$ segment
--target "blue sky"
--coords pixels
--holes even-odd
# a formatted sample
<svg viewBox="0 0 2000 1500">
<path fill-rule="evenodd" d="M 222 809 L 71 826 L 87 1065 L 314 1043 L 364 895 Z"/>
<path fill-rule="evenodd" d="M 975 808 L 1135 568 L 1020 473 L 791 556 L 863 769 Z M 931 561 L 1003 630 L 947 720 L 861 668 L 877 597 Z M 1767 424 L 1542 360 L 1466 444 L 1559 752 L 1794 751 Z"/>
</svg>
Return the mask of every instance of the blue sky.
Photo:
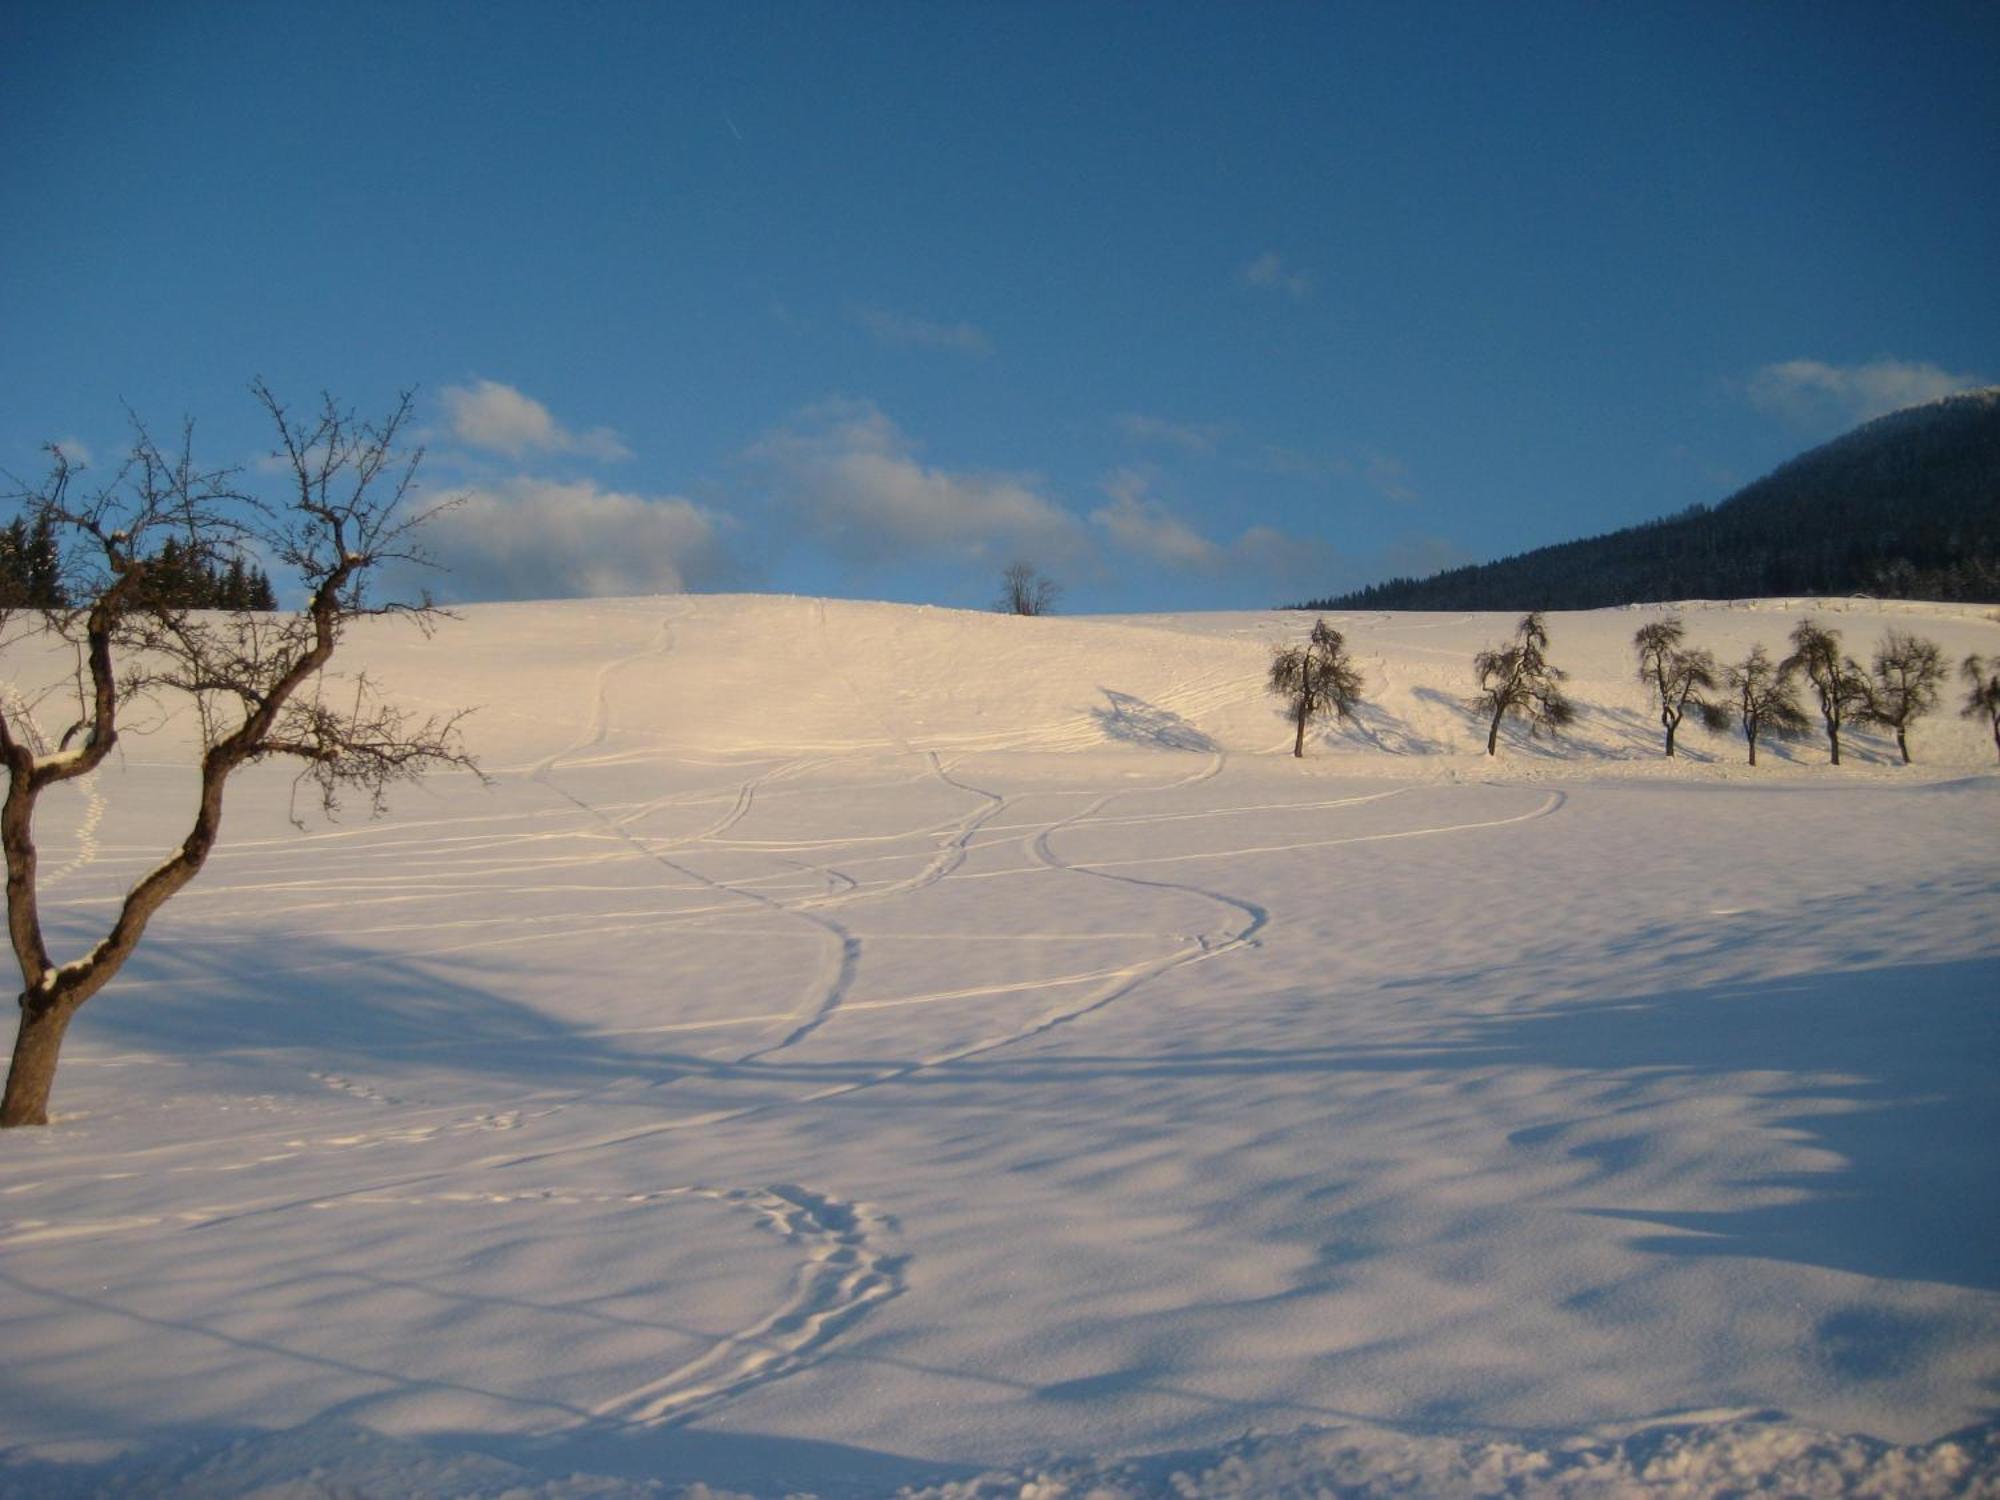
<svg viewBox="0 0 2000 1500">
<path fill-rule="evenodd" d="M 1797 451 L 1879 411 L 2000 378 L 2000 5 L 984 5 L 0 4 L 0 468 L 30 476 L 45 439 L 115 459 L 126 405 L 163 427 L 191 415 L 210 458 L 251 464 L 268 444 L 245 385 L 258 375 L 298 402 L 325 388 L 368 410 L 415 386 L 432 488 L 470 497 L 436 532 L 444 596 L 492 598 L 695 589 L 761 589 L 984 606 L 1017 556 L 1055 575 L 1076 611 L 1248 607 L 1524 549 L 1718 499 Z"/>
</svg>

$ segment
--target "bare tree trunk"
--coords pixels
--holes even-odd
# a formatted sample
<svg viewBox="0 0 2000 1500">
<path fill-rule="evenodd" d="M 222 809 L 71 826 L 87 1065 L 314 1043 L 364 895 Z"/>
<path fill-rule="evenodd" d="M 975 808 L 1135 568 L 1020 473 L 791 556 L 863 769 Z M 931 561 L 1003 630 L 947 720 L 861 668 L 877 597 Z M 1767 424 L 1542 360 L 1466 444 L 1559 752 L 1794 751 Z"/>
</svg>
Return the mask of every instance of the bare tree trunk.
<svg viewBox="0 0 2000 1500">
<path fill-rule="evenodd" d="M 1505 711 L 1504 707 L 1495 712 L 1489 727 L 1489 733 L 1485 752 L 1491 757 L 1496 755 L 1497 735 L 1498 729 Z"/>
<path fill-rule="evenodd" d="M 1665 726 L 1665 755 L 1670 758 L 1676 757 L 1675 737 L 1677 725 L 1669 721 Z"/>
<path fill-rule="evenodd" d="M 1839 734 L 1838 727 L 1830 723 L 1828 727 L 1828 732 L 1831 754 L 1831 764 L 1837 767 L 1841 763 Z"/>
<path fill-rule="evenodd" d="M 1294 754 L 1295 758 L 1303 758 L 1303 742 L 1307 718 L 1306 713 L 1302 707 L 1297 715 Z"/>
<path fill-rule="evenodd" d="M 62 1043 L 75 1007 L 60 1004 L 35 1007 L 23 996 L 21 1006 L 21 1018 L 3 1098 L 0 1102 L 0 1127 L 47 1124 L 48 1104 Z"/>
<path fill-rule="evenodd" d="M 1912 763 L 1911 756 L 1907 745 L 1906 728 L 1903 724 L 1897 724 L 1897 743 L 1904 765 Z"/>
<path fill-rule="evenodd" d="M 1755 767 L 1757 763 L 1757 740 L 1755 734 L 1751 733 L 1747 736 L 1748 750 L 1748 763 L 1751 767 Z"/>
</svg>

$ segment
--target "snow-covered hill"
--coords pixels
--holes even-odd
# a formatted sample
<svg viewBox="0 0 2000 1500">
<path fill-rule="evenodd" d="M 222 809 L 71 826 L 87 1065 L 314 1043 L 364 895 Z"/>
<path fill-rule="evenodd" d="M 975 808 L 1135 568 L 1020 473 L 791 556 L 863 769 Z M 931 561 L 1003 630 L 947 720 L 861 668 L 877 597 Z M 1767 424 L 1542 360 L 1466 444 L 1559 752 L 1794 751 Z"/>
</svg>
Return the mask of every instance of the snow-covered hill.
<svg viewBox="0 0 2000 1500">
<path fill-rule="evenodd" d="M 1303 762 L 1263 681 L 1273 644 L 1304 635 L 1299 615 L 1028 619 L 800 598 L 681 598 L 473 607 L 431 643 L 383 628 L 356 637 L 353 660 L 411 703 L 480 706 L 470 733 L 493 784 L 444 777 L 400 796 L 386 820 L 293 828 L 284 774 L 260 769 L 237 790 L 221 852 L 71 1034 L 49 1130 L 0 1137 L 0 1320 L 7 1342 L 0 1491 L 16 1494 L 669 1495 L 692 1483 L 755 1494 L 1613 1494 L 1683 1482 L 1686 1492 L 1997 1493 L 1992 1396 L 2000 1361 L 2000 1194 L 1991 1160 L 2000 1041 L 2000 784 L 1989 730 L 1944 711 L 1917 726 L 1907 769 L 1881 735 L 1856 735 L 1837 770 L 1812 739 L 1743 762 L 1741 740 L 1687 729 L 1668 763 L 1629 652 L 1651 609 L 1551 616 L 1552 648 L 1584 713 L 1562 742 L 1505 739 L 1496 760 L 1465 708 L 1472 654 L 1512 626 L 1498 616 L 1338 615 L 1371 687 L 1364 723 L 1315 737 Z M 115 892 L 178 834 L 187 724 L 165 715 L 110 768 L 52 802 L 43 860 L 56 927 L 88 943 Z M 1980 608 L 1785 600 L 1682 608 L 1692 641 L 1730 660 L 1814 613 L 1862 659 L 1889 625 L 1995 656 L 2000 624 Z M 0 666 L 23 693 L 63 665 L 17 648 Z"/>
</svg>

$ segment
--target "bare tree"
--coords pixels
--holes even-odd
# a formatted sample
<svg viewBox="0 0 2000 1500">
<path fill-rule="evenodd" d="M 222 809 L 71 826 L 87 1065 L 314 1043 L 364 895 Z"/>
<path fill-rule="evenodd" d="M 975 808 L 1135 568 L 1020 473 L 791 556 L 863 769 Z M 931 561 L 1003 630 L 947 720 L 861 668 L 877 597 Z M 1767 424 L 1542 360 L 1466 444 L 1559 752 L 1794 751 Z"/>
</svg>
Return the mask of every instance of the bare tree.
<svg viewBox="0 0 2000 1500">
<path fill-rule="evenodd" d="M 1935 710 L 1946 674 L 1941 646 L 1926 638 L 1892 629 L 1885 633 L 1874 654 L 1865 717 L 1874 723 L 1893 728 L 1904 765 L 1912 762 L 1906 735 L 1911 722 Z"/>
<path fill-rule="evenodd" d="M 1568 675 L 1547 660 L 1549 638 L 1541 611 L 1526 614 L 1517 625 L 1514 640 L 1508 646 L 1479 652 L 1473 661 L 1481 690 L 1468 704 L 1473 711 L 1490 715 L 1487 755 L 1496 755 L 1497 736 L 1502 720 L 1511 714 L 1526 719 L 1531 737 L 1545 727 L 1553 733 L 1575 721 L 1575 707 L 1559 687 Z"/>
<path fill-rule="evenodd" d="M 299 781 L 333 814 L 345 792 L 360 791 L 379 812 L 387 788 L 443 766 L 477 770 L 460 745 L 457 714 L 419 719 L 381 700 L 364 677 L 348 679 L 336 694 L 325 670 L 351 621 L 366 616 L 400 614 L 428 633 L 438 617 L 428 600 L 370 603 L 367 589 L 385 563 L 420 560 L 412 542 L 426 516 L 407 507 L 421 451 L 402 452 L 397 441 L 411 410 L 407 394 L 381 423 L 362 421 L 327 397 L 311 417 L 294 418 L 260 381 L 252 389 L 274 425 L 287 494 L 269 505 L 237 489 L 234 471 L 200 469 L 191 458 L 192 431 L 184 427 L 177 450 L 162 449 L 137 421 L 129 457 L 109 482 L 86 493 L 59 450 L 43 483 L 15 495 L 33 525 L 46 521 L 63 542 L 66 607 L 7 611 L 12 639 L 43 632 L 76 649 L 75 720 L 54 749 L 47 749 L 19 700 L 0 707 L 0 748 L 8 778 L 0 829 L 6 864 L 8 936 L 22 977 L 19 1027 L 0 1111 L 0 1126 L 44 1124 L 62 1042 L 73 1015 L 122 969 L 159 908 L 198 875 L 219 837 L 228 779 L 244 765 L 280 757 L 299 763 Z M 38 903 L 35 816 L 44 791 L 97 769 L 120 740 L 122 709 L 141 699 L 177 698 L 191 706 L 199 734 L 199 785 L 186 835 L 167 857 L 127 889 L 104 935 L 80 955 L 59 963 L 49 950 Z M 295 613 L 193 612 L 151 583 L 156 560 L 170 539 L 179 558 L 208 563 L 254 544 L 296 576 L 306 601 Z"/>
<path fill-rule="evenodd" d="M 1959 716 L 1972 720 L 1987 719 L 1991 726 L 1997 751 L 2000 751 L 2000 658 L 1987 659 L 1973 653 L 1967 656 L 1960 665 L 1960 675 L 1968 683 L 1968 690 Z"/>
<path fill-rule="evenodd" d="M 1050 613 L 1061 594 L 1061 586 L 1026 561 L 1018 561 L 1009 565 L 1002 573 L 1002 591 L 994 606 L 998 612 L 1023 616 L 1037 616 Z"/>
<path fill-rule="evenodd" d="M 1748 763 L 1755 767 L 1760 734 L 1789 738 L 1807 731 L 1810 723 L 1797 699 L 1792 677 L 1771 662 L 1761 643 L 1753 646 L 1745 661 L 1725 668 L 1725 681 L 1733 701 L 1723 709 L 1724 717 L 1733 717 L 1743 731 L 1748 749 Z"/>
<path fill-rule="evenodd" d="M 1786 677 L 1802 673 L 1815 691 L 1830 746 L 1831 764 L 1840 765 L 1840 728 L 1851 719 L 1866 716 L 1870 695 L 1870 684 L 1855 662 L 1841 654 L 1839 632 L 1822 627 L 1810 618 L 1801 619 L 1790 635 L 1793 652 L 1780 663 L 1780 670 Z"/>
<path fill-rule="evenodd" d="M 1633 638 L 1638 657 L 1637 680 L 1650 688 L 1665 735 L 1665 756 L 1675 757 L 1677 731 L 1690 707 L 1695 710 L 1703 726 L 1713 731 L 1727 728 L 1729 717 L 1726 708 L 1702 696 L 1720 686 L 1716 661 L 1708 650 L 1684 648 L 1685 626 L 1679 616 L 1670 616 L 1642 627 Z"/>
<path fill-rule="evenodd" d="M 1353 720 L 1365 682 L 1347 654 L 1343 635 L 1321 619 L 1315 621 L 1306 646 L 1275 649 L 1269 677 L 1269 691 L 1285 698 L 1296 725 L 1294 756 L 1302 758 L 1305 732 L 1310 719 L 1331 715 L 1337 720 Z"/>
</svg>

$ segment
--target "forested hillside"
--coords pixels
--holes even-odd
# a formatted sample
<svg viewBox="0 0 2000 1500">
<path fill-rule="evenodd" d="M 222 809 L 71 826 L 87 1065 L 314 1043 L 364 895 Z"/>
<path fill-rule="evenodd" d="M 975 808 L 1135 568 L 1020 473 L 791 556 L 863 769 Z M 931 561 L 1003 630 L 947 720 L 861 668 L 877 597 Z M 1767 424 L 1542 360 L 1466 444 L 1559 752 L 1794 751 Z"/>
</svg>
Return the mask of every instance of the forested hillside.
<svg viewBox="0 0 2000 1500">
<path fill-rule="evenodd" d="M 1484 609 L 1580 609 L 1674 599 L 1849 593 L 1976 602 L 2000 602 L 2000 386 L 1894 412 L 1798 457 L 1712 508 L 1698 504 L 1673 517 L 1420 579 L 1396 578 L 1347 595 L 1307 602 L 1305 608 Z"/>
</svg>

